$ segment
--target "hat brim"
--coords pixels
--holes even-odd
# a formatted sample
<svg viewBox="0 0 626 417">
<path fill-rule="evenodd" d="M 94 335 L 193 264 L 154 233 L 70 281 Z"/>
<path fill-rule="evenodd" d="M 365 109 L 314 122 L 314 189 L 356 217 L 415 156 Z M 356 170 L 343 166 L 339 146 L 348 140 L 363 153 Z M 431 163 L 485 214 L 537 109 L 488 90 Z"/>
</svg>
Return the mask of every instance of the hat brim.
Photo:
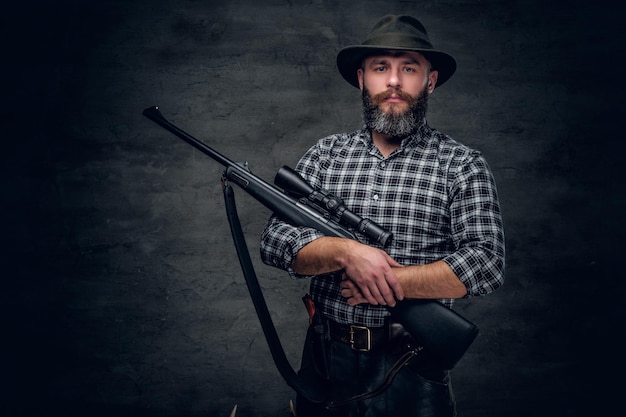
<svg viewBox="0 0 626 417">
<path fill-rule="evenodd" d="M 367 57 L 384 51 L 395 50 L 418 52 L 422 54 L 431 62 L 433 69 L 438 71 L 437 88 L 449 80 L 456 70 L 457 65 L 455 59 L 447 53 L 431 49 L 407 48 L 388 46 L 371 46 L 355 45 L 343 48 L 337 55 L 337 66 L 344 79 L 357 88 L 360 88 L 358 80 L 357 71 L 362 65 L 363 60 Z"/>
</svg>

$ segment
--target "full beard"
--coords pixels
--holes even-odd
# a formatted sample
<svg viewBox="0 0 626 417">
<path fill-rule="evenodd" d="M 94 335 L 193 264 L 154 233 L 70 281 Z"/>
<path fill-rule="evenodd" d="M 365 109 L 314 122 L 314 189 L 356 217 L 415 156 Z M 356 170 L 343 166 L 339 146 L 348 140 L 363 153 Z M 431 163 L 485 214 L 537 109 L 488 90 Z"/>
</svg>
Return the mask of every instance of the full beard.
<svg viewBox="0 0 626 417">
<path fill-rule="evenodd" d="M 362 92 L 363 110 L 363 117 L 366 128 L 396 138 L 402 138 L 414 133 L 423 122 L 425 118 L 427 110 L 428 96 L 427 87 L 420 94 L 415 97 L 401 91 L 396 91 L 396 94 L 408 104 L 408 108 L 401 113 L 395 104 L 391 104 L 387 113 L 380 108 L 380 103 L 387 98 L 394 92 L 391 89 L 372 97 L 367 89 L 364 87 Z"/>
</svg>

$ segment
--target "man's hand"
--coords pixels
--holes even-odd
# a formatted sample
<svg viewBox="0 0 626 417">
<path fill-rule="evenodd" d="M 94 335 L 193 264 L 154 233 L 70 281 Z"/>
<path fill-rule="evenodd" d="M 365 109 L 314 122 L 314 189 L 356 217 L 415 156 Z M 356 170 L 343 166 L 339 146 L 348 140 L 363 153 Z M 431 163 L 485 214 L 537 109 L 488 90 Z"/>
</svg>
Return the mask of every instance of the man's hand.
<svg viewBox="0 0 626 417">
<path fill-rule="evenodd" d="M 384 305 L 395 306 L 396 301 L 404 299 L 404 293 L 397 276 L 393 268 L 402 266 L 382 250 L 359 244 L 348 255 L 348 260 L 344 269 L 344 278 L 342 282 L 342 296 L 346 292 L 349 304 L 354 305 L 366 302 L 375 305 Z"/>
<path fill-rule="evenodd" d="M 404 293 L 394 269 L 402 266 L 381 249 L 374 248 L 351 239 L 332 237 L 321 237 L 308 244 L 298 252 L 292 266 L 295 272 L 304 275 L 315 275 L 342 270 L 347 278 L 356 285 L 360 294 L 366 302 L 376 305 L 386 305 L 395 306 L 396 301 L 404 299 Z M 360 296 L 357 300 L 361 300 Z"/>
<path fill-rule="evenodd" d="M 368 302 L 354 282 L 349 279 L 345 273 L 344 273 L 342 277 L 341 288 L 341 295 L 345 298 L 347 303 L 351 306 L 354 306 L 359 304 L 368 303 Z"/>
</svg>

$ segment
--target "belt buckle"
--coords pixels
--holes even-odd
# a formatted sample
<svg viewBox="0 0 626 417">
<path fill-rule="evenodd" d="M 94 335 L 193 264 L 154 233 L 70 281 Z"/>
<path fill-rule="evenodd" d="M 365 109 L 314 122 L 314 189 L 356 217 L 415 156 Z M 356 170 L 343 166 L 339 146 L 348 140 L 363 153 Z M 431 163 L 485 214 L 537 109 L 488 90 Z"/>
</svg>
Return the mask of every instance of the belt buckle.
<svg viewBox="0 0 626 417">
<path fill-rule="evenodd" d="M 362 352 L 369 352 L 371 349 L 371 331 L 368 327 L 355 325 L 350 325 L 350 332 L 349 330 L 350 337 L 349 341 L 351 349 Z M 355 346 L 356 341 L 355 340 L 355 333 L 364 331 L 366 335 L 367 342 L 367 346 L 364 348 Z"/>
</svg>

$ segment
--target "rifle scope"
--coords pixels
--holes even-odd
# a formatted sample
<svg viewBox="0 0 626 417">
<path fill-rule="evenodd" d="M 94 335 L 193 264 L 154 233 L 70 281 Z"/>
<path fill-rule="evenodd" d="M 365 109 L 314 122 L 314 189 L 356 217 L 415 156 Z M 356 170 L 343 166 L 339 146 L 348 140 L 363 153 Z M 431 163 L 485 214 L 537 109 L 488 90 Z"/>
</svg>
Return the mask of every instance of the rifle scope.
<svg viewBox="0 0 626 417">
<path fill-rule="evenodd" d="M 340 198 L 322 190 L 315 190 L 298 172 L 287 166 L 283 166 L 277 173 L 274 180 L 275 185 L 281 188 L 287 193 L 299 199 L 312 203 L 328 213 L 333 220 L 352 228 L 372 239 L 377 243 L 384 247 L 391 241 L 392 234 L 371 220 L 366 218 L 361 217 L 347 209 L 343 202 Z"/>
</svg>

